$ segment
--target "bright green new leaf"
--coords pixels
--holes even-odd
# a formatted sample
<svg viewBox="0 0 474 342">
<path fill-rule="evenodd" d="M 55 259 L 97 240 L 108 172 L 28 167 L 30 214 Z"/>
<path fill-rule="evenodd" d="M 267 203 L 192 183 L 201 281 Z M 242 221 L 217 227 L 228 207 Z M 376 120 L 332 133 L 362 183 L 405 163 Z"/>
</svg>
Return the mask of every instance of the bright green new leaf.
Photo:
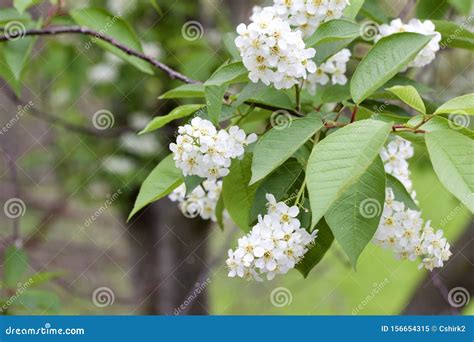
<svg viewBox="0 0 474 342">
<path fill-rule="evenodd" d="M 231 83 L 236 80 L 239 80 L 243 75 L 247 75 L 248 71 L 245 67 L 242 62 L 235 62 L 228 64 L 219 69 L 205 82 L 205 86 L 209 86 L 211 85 L 218 86 L 222 85 L 226 83 Z"/>
<path fill-rule="evenodd" d="M 18 283 L 22 281 L 26 271 L 28 267 L 28 258 L 23 250 L 12 245 L 7 247 L 4 253 L 3 266 L 3 282 L 6 288 L 13 289 L 17 289 Z"/>
<path fill-rule="evenodd" d="M 252 184 L 264 178 L 290 157 L 312 136 L 323 127 L 322 121 L 314 115 L 309 115 L 303 118 L 294 119 L 287 113 L 279 113 L 285 121 L 283 125 L 279 126 L 277 121 L 273 128 L 267 132 L 264 136 L 260 138 L 255 147 L 253 156 L 252 171 L 252 178 L 250 183 Z M 278 116 L 273 116 L 274 121 L 279 120 Z"/>
<path fill-rule="evenodd" d="M 431 39 L 432 37 L 408 32 L 398 33 L 383 38 L 375 44 L 360 63 L 355 71 L 350 84 L 351 94 L 354 101 L 359 104 L 368 97 L 405 67 L 412 61 Z"/>
<path fill-rule="evenodd" d="M 106 28 L 106 34 L 126 46 L 139 52 L 143 52 L 141 43 L 137 35 L 127 22 L 120 17 L 111 14 L 102 9 L 94 8 L 85 8 L 71 11 L 70 15 L 77 24 L 90 28 L 97 31 L 102 31 Z M 88 49 L 95 43 L 124 60 L 128 62 L 140 70 L 148 74 L 153 74 L 154 72 L 151 66 L 146 62 L 134 56 L 128 55 L 123 51 L 112 45 L 96 38 L 92 37 L 85 43 L 85 49 Z"/>
<path fill-rule="evenodd" d="M 338 130 L 316 144 L 309 159 L 306 174 L 306 182 L 313 215 L 312 226 L 316 225 L 326 212 L 368 168 L 378 155 L 390 132 L 392 124 L 374 120 L 361 120 Z"/>
<path fill-rule="evenodd" d="M 426 133 L 425 140 L 434 170 L 443 185 L 455 196 L 474 213 L 474 140 L 452 130 L 440 130 Z"/>
<path fill-rule="evenodd" d="M 310 272 L 322 259 L 334 241 L 334 237 L 329 227 L 323 218 L 318 224 L 315 229 L 319 230 L 318 231 L 317 236 L 314 242 L 314 244 L 306 253 L 301 261 L 297 264 L 295 268 L 306 278 Z"/>
<path fill-rule="evenodd" d="M 159 116 L 152 119 L 147 125 L 139 134 L 149 133 L 158 129 L 164 126 L 170 122 L 190 115 L 203 108 L 205 106 L 202 104 L 188 104 L 190 105 L 185 105 L 174 108 L 169 114 L 163 116 Z"/>
<path fill-rule="evenodd" d="M 402 101 L 414 109 L 419 113 L 426 114 L 426 108 L 422 98 L 421 97 L 415 87 L 411 86 L 396 86 L 386 89 L 396 96 Z"/>
<path fill-rule="evenodd" d="M 343 249 L 355 269 L 357 264 L 357 260 L 359 256 L 373 237 L 378 227 L 384 206 L 386 184 L 384 166 L 380 158 L 378 156 L 374 161 L 355 183 L 350 186 L 329 209 L 326 213 L 324 217 L 336 239 Z"/>
<path fill-rule="evenodd" d="M 183 178 L 180 170 L 175 165 L 173 158 L 173 154 L 170 154 L 161 161 L 152 171 L 144 181 L 141 187 L 133 208 L 128 218 L 129 221 L 136 213 L 147 205 L 169 194 L 183 182 Z"/>
<path fill-rule="evenodd" d="M 233 161 L 230 169 L 230 173 L 223 179 L 223 192 L 224 205 L 232 219 L 243 231 L 248 232 L 250 229 L 249 223 L 250 219 L 250 212 L 254 199 L 256 191 L 259 185 L 258 183 L 249 186 L 249 182 L 251 177 L 252 154 L 246 154 L 242 161 L 237 159 Z"/>
<path fill-rule="evenodd" d="M 474 92 L 469 94 L 465 95 L 452 99 L 445 103 L 440 107 L 436 110 L 435 114 L 459 114 L 474 115 Z"/>
</svg>

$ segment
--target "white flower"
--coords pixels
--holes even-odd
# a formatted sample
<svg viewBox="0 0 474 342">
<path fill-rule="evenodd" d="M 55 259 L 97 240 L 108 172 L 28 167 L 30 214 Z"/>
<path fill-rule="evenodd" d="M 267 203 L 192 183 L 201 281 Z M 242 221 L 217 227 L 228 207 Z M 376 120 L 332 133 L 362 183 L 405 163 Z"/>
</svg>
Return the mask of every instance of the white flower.
<svg viewBox="0 0 474 342">
<path fill-rule="evenodd" d="M 447 261 L 451 255 L 449 242 L 443 237 L 443 230 L 435 231 L 430 225 L 430 221 L 426 222 L 424 228 L 421 212 L 407 208 L 402 203 L 395 200 L 392 188 L 387 188 L 385 204 L 379 226 L 374 236 L 373 242 L 378 245 L 386 249 L 390 249 L 394 252 L 396 259 L 413 261 L 420 257 L 423 259 L 418 268 L 425 268 L 431 271 L 436 267 L 442 267 L 445 261 Z"/>
<path fill-rule="evenodd" d="M 109 84 L 113 82 L 117 79 L 118 73 L 117 66 L 113 64 L 99 63 L 90 68 L 88 72 L 88 79 L 92 82 L 96 84 Z"/>
<path fill-rule="evenodd" d="M 434 36 L 428 44 L 428 45 L 423 48 L 413 61 L 409 63 L 407 67 L 422 67 L 431 63 L 436 58 L 436 53 L 440 48 L 441 34 L 435 30 L 435 26 L 432 21 L 426 20 L 423 22 L 417 19 L 411 19 L 406 25 L 399 19 L 395 19 L 389 24 L 384 24 L 379 27 L 379 34 L 376 39 L 376 41 L 380 40 L 381 38 L 395 33 L 404 32 L 412 32 L 427 35 L 432 35 Z"/>
<path fill-rule="evenodd" d="M 315 73 L 309 74 L 304 84 L 304 86 L 310 94 L 315 95 L 318 84 L 325 85 L 331 80 L 332 84 L 336 84 L 345 85 L 348 81 L 345 74 L 346 70 L 346 65 L 350 58 L 351 54 L 350 50 L 346 49 L 343 49 L 331 57 L 325 62 L 320 65 L 317 69 Z"/>
<path fill-rule="evenodd" d="M 323 22 L 342 17 L 344 10 L 349 3 L 347 0 L 274 0 L 274 4 L 273 9 L 279 17 L 288 22 L 291 26 L 291 27 L 301 31 L 304 37 L 310 36 Z"/>
<path fill-rule="evenodd" d="M 194 175 L 213 180 L 226 176 L 229 172 L 229 168 L 231 163 L 231 159 L 243 157 L 244 149 L 247 145 L 256 141 L 258 137 L 254 134 L 246 135 L 245 132 L 236 126 L 229 127 L 229 133 L 225 130 L 217 130 L 210 121 L 196 117 L 191 120 L 191 124 L 178 127 L 178 136 L 175 143 L 170 143 L 170 149 L 173 153 L 176 166 L 181 169 L 184 176 Z"/>
<path fill-rule="evenodd" d="M 172 192 L 168 197 L 171 201 L 179 203 L 179 206 L 184 215 L 191 218 L 199 216 L 205 220 L 211 220 L 215 222 L 217 220 L 215 212 L 218 200 L 222 191 L 222 181 L 210 180 L 205 180 L 202 184 L 196 187 L 191 193 L 186 196 L 186 188 L 185 183 L 181 185 Z"/>
<path fill-rule="evenodd" d="M 296 218 L 299 212 L 298 208 L 295 206 L 290 207 L 283 202 L 277 202 L 273 195 L 267 193 L 267 214 L 258 218 L 258 222 L 247 235 L 238 240 L 238 246 L 235 251 L 229 251 L 229 257 L 226 262 L 229 269 L 229 276 L 233 277 L 236 275 L 242 278 L 251 279 L 261 281 L 264 275 L 268 281 L 272 279 L 279 274 L 284 274 L 294 267 L 301 260 L 316 237 L 317 231 L 313 231 L 310 235 L 304 228 L 300 228 L 300 221 Z"/>
<path fill-rule="evenodd" d="M 266 7 L 262 8 L 255 8 L 249 25 L 240 24 L 237 28 L 238 37 L 234 41 L 240 52 L 244 65 L 249 71 L 249 79 L 253 82 L 260 81 L 267 85 L 273 84 L 278 89 L 287 89 L 299 83 L 301 79 L 306 79 L 308 73 L 314 73 L 317 65 L 311 60 L 315 54 L 315 50 L 311 48 L 307 49 L 303 40 L 301 31 L 292 31 L 289 23 L 278 15 L 279 7 Z"/>
</svg>

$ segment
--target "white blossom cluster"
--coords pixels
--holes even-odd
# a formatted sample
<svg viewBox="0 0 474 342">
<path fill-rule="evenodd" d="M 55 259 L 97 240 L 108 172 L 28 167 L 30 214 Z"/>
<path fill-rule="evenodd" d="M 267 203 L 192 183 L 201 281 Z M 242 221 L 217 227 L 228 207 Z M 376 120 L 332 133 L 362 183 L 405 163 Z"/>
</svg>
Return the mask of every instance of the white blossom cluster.
<svg viewBox="0 0 474 342">
<path fill-rule="evenodd" d="M 389 24 L 384 24 L 379 27 L 379 34 L 376 38 L 376 42 L 383 37 L 391 35 L 395 33 L 404 32 L 412 32 L 427 35 L 434 35 L 434 36 L 425 48 L 423 48 L 413 61 L 409 63 L 407 67 L 422 67 L 431 63 L 436 58 L 436 53 L 440 48 L 441 34 L 435 30 L 435 26 L 432 21 L 429 20 L 421 21 L 417 19 L 411 19 L 406 25 L 400 19 L 395 19 Z"/>
<path fill-rule="evenodd" d="M 404 203 L 395 200 L 394 194 L 392 188 L 387 188 L 384 208 L 379 226 L 374 237 L 374 243 L 384 248 L 393 250 L 397 259 L 413 261 L 420 257 L 422 261 L 418 268 L 425 268 L 431 271 L 436 267 L 442 267 L 451 255 L 450 249 L 450 245 L 443 236 L 443 230 L 435 231 L 431 226 L 428 220 L 423 227 L 423 220 L 419 211 L 413 210 L 405 207 Z"/>
<path fill-rule="evenodd" d="M 320 65 L 317 69 L 315 73 L 309 74 L 306 80 L 304 85 L 310 94 L 315 95 L 318 84 L 325 85 L 330 81 L 334 84 L 345 85 L 348 81 L 345 75 L 347 62 L 350 60 L 351 54 L 350 50 L 346 49 L 343 49 L 331 57 L 325 62 Z"/>
<path fill-rule="evenodd" d="M 278 89 L 287 89 L 299 83 L 301 79 L 306 79 L 308 73 L 312 73 L 316 71 L 316 65 L 311 59 L 316 53 L 314 49 L 310 48 L 307 49 L 303 40 L 301 31 L 292 31 L 288 22 L 278 17 L 274 7 L 267 7 L 263 8 L 258 8 L 254 13 L 251 18 L 252 23 L 248 25 L 241 24 L 236 28 L 239 35 L 235 40 L 235 44 L 240 51 L 244 65 L 249 71 L 249 79 L 253 82 L 261 81 L 267 85 L 273 84 Z"/>
<path fill-rule="evenodd" d="M 199 117 L 191 119 L 191 123 L 178 127 L 178 135 L 175 143 L 170 143 L 170 149 L 173 153 L 176 166 L 182 170 L 184 176 L 196 175 L 208 179 L 215 180 L 228 174 L 232 158 L 239 158 L 243 156 L 245 147 L 257 140 L 257 136 L 253 134 L 246 136 L 245 132 L 237 126 L 231 126 L 228 131 L 223 129 L 217 130 L 212 123 Z"/>
<path fill-rule="evenodd" d="M 395 139 L 388 143 L 386 147 L 382 148 L 380 154 L 381 158 L 384 163 L 385 172 L 395 177 L 403 184 L 414 200 L 416 197 L 416 193 L 413 189 L 413 185 L 410 177 L 409 164 L 407 160 L 413 157 L 414 153 L 414 149 L 411 142 L 397 136 Z"/>
<path fill-rule="evenodd" d="M 248 234 L 238 240 L 238 247 L 234 250 L 228 250 L 228 258 L 226 262 L 229 270 L 228 276 L 233 277 L 237 276 L 242 278 L 253 279 L 259 281 L 263 280 L 262 276 L 266 276 L 267 280 L 271 280 L 278 274 L 284 274 L 294 267 L 302 258 L 316 237 L 317 229 L 310 234 L 301 226 L 300 222 L 297 218 L 299 211 L 298 207 L 294 206 L 290 207 L 283 202 L 277 202 L 273 195 L 267 194 L 267 214 L 263 216 L 259 215 L 258 222 Z"/>
<path fill-rule="evenodd" d="M 205 220 L 209 220 L 216 221 L 216 213 L 215 211 L 218 200 L 222 191 L 222 180 L 205 180 L 202 184 L 196 187 L 191 193 L 186 196 L 186 185 L 183 184 L 177 188 L 168 196 L 171 201 L 178 202 L 183 215 L 189 218 L 194 218 L 198 216 Z"/>
<path fill-rule="evenodd" d="M 274 7 L 278 15 L 293 27 L 301 31 L 304 37 L 311 35 L 323 22 L 342 17 L 344 9 L 349 5 L 349 0 L 274 0 Z"/>
</svg>

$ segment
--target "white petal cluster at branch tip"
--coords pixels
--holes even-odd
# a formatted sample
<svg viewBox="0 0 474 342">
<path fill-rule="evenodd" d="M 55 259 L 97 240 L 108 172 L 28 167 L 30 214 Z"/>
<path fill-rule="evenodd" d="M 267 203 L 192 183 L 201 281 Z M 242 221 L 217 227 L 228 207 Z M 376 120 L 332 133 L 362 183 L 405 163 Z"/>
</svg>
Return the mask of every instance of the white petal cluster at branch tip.
<svg viewBox="0 0 474 342">
<path fill-rule="evenodd" d="M 292 31 L 289 23 L 278 17 L 274 7 L 266 7 L 264 8 L 256 8 L 254 13 L 251 18 L 252 23 L 248 25 L 240 24 L 237 28 L 237 33 L 240 35 L 235 39 L 235 43 L 240 52 L 244 65 L 249 71 L 249 77 L 252 82 L 256 82 L 261 81 L 267 85 L 273 84 L 277 89 L 287 89 L 299 83 L 301 79 L 305 79 L 308 73 L 312 73 L 316 71 L 316 65 L 311 59 L 315 54 L 315 50 L 311 48 L 307 50 L 300 31 Z"/>
<path fill-rule="evenodd" d="M 297 217 L 299 213 L 299 209 L 295 206 L 290 207 L 283 202 L 276 202 L 275 198 L 272 194 L 267 194 L 267 214 L 263 216 L 259 215 L 258 222 L 248 234 L 238 240 L 238 245 L 237 249 L 228 251 L 228 258 L 226 262 L 229 270 L 228 277 L 237 277 L 262 281 L 264 275 L 268 281 L 272 279 L 278 274 L 284 274 L 294 267 L 301 260 L 316 237 L 317 229 L 310 234 L 301 225 Z"/>
<path fill-rule="evenodd" d="M 222 191 L 222 180 L 205 180 L 202 184 L 196 187 L 191 193 L 186 196 L 186 186 L 183 184 L 177 188 L 168 196 L 171 201 L 178 202 L 183 215 L 189 218 L 194 218 L 198 216 L 205 220 L 210 219 L 215 222 L 216 220 L 216 213 L 215 211 L 218 200 Z"/>
<path fill-rule="evenodd" d="M 414 200 L 416 199 L 416 193 L 413 189 L 413 185 L 410 176 L 409 165 L 407 160 L 413 157 L 414 151 L 412 143 L 400 137 L 396 137 L 395 139 L 388 143 L 386 147 L 382 148 L 380 155 L 382 159 L 386 173 L 391 175 L 398 179 L 403 184 Z"/>
<path fill-rule="evenodd" d="M 217 130 L 212 123 L 199 117 L 191 119 L 191 123 L 178 128 L 178 135 L 175 143 L 170 143 L 170 149 L 173 153 L 176 166 L 182 170 L 184 176 L 196 175 L 208 179 L 215 180 L 228 174 L 231 163 L 231 159 L 243 157 L 244 152 L 244 148 L 258 139 L 254 133 L 247 136 L 243 130 L 236 126 L 231 126 L 228 131 L 223 129 Z"/>
<path fill-rule="evenodd" d="M 275 10 L 279 16 L 293 27 L 301 31 L 304 37 L 311 35 L 323 22 L 342 17 L 344 9 L 349 5 L 349 0 L 274 0 L 274 6 Z"/>
<path fill-rule="evenodd" d="M 435 30 L 435 26 L 432 21 L 429 20 L 421 21 L 417 19 L 411 19 L 406 25 L 400 19 L 395 19 L 389 24 L 384 24 L 379 27 L 379 34 L 376 38 L 376 42 L 383 37 L 391 35 L 395 33 L 404 32 L 412 32 L 427 35 L 434 35 L 434 36 L 425 48 L 423 48 L 413 61 L 409 63 L 407 67 L 422 67 L 431 63 L 436 58 L 436 53 L 440 48 L 441 34 Z"/>
<path fill-rule="evenodd" d="M 384 248 L 393 250 L 397 258 L 403 260 L 409 260 L 413 261 L 420 257 L 422 261 L 418 268 L 425 268 L 431 271 L 436 267 L 442 267 L 451 255 L 450 249 L 450 245 L 443 236 L 443 231 L 439 230 L 435 232 L 428 220 L 423 226 L 423 220 L 419 211 L 413 210 L 405 207 L 404 203 L 396 201 L 392 188 L 386 188 L 386 198 L 383 212 L 379 226 L 374 237 L 374 243 Z"/>
<path fill-rule="evenodd" d="M 343 49 L 331 57 L 325 62 L 320 65 L 317 69 L 315 73 L 309 74 L 304 84 L 304 86 L 310 94 L 314 95 L 316 94 L 317 84 L 326 85 L 330 81 L 334 84 L 345 85 L 348 80 L 345 75 L 347 62 L 350 60 L 351 54 L 350 50 L 346 49 Z"/>
</svg>

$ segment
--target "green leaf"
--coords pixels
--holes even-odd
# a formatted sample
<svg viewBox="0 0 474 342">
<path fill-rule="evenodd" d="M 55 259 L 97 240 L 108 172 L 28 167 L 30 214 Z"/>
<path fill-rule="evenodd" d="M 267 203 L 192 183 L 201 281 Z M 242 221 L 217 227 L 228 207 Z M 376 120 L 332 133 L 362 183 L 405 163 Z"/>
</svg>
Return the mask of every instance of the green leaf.
<svg viewBox="0 0 474 342">
<path fill-rule="evenodd" d="M 251 177 L 251 172 L 252 154 L 246 154 L 242 160 L 234 160 L 231 165 L 230 172 L 223 180 L 223 192 L 224 205 L 232 219 L 239 228 L 246 232 L 250 231 L 249 220 L 250 222 L 250 211 L 252 206 L 256 191 L 259 185 L 258 183 L 249 186 L 249 182 Z"/>
<path fill-rule="evenodd" d="M 379 4 L 380 4 L 379 0 L 366 0 L 363 5 L 361 10 L 361 14 L 377 22 L 378 23 L 384 23 L 388 21 L 389 19 L 384 11 L 380 6 Z"/>
<path fill-rule="evenodd" d="M 225 47 L 234 60 L 238 60 L 241 59 L 240 52 L 236 46 L 235 43 L 235 39 L 238 35 L 234 32 L 229 32 L 224 34 L 222 39 Z"/>
<path fill-rule="evenodd" d="M 253 96 L 248 99 L 248 101 L 254 103 L 267 105 L 284 109 L 294 110 L 294 105 L 291 100 L 291 99 L 285 91 L 281 90 L 274 89 L 273 87 L 263 87 L 256 91 Z"/>
<path fill-rule="evenodd" d="M 314 244 L 308 251 L 304 256 L 302 260 L 297 264 L 295 268 L 306 278 L 310 272 L 322 259 L 334 241 L 334 237 L 329 227 L 324 219 L 321 219 L 316 228 L 318 231 Z"/>
<path fill-rule="evenodd" d="M 143 130 L 139 132 L 139 135 L 151 132 L 156 130 L 164 126 L 170 122 L 190 115 L 203 108 L 205 106 L 201 104 L 188 104 L 190 105 L 185 105 L 174 108 L 169 114 L 163 116 L 159 116 L 152 119 Z"/>
<path fill-rule="evenodd" d="M 105 34 L 115 39 L 122 44 L 132 49 L 143 52 L 141 43 L 137 35 L 129 25 L 128 23 L 118 16 L 114 16 L 102 9 L 90 8 L 71 10 L 70 15 L 77 24 L 90 28 L 99 32 L 105 32 Z M 144 72 L 151 75 L 154 73 L 153 68 L 146 62 L 134 56 L 129 55 L 111 44 L 95 38 L 90 38 L 85 46 L 87 50 L 95 43 L 110 52 Z"/>
<path fill-rule="evenodd" d="M 12 245 L 7 247 L 4 253 L 3 268 L 3 280 L 4 284 L 7 288 L 12 289 L 17 288 L 18 283 L 22 281 L 26 271 L 28 267 L 28 258 L 24 251 Z"/>
<path fill-rule="evenodd" d="M 386 184 L 384 166 L 380 158 L 378 156 L 357 181 L 349 187 L 329 209 L 326 213 L 324 217 L 336 239 L 341 246 L 348 257 L 355 270 L 358 258 L 367 245 L 372 239 L 378 227 L 383 210 L 385 198 L 385 190 Z"/>
<path fill-rule="evenodd" d="M 350 19 L 354 20 L 361 9 L 363 5 L 365 0 L 351 0 L 349 6 L 346 7 L 344 11 L 344 17 Z"/>
<path fill-rule="evenodd" d="M 402 101 L 414 109 L 419 113 L 426 114 L 426 108 L 422 99 L 415 87 L 411 86 L 395 86 L 387 89 L 396 96 Z"/>
<path fill-rule="evenodd" d="M 31 15 L 28 13 L 20 13 L 14 8 L 2 8 L 0 11 L 0 23 L 2 26 L 10 22 L 15 21 L 19 21 L 23 23 L 30 21 L 31 21 Z"/>
<path fill-rule="evenodd" d="M 437 19 L 442 18 L 445 14 L 449 6 L 448 2 L 445 0 L 419 0 L 415 3 L 417 4 L 416 11 L 416 17 L 420 19 Z"/>
<path fill-rule="evenodd" d="M 59 310 L 60 306 L 60 300 L 57 294 L 53 292 L 44 290 L 33 289 L 29 289 L 26 291 L 24 291 L 22 295 L 17 299 L 17 303 L 13 303 L 18 307 L 25 307 L 29 309 L 34 309 L 47 310 L 47 312 Z"/>
<path fill-rule="evenodd" d="M 472 6 L 472 0 L 448 0 L 448 1 L 461 15 L 468 16 L 470 15 Z"/>
<path fill-rule="evenodd" d="M 358 104 L 368 97 L 405 67 L 410 61 L 414 59 L 417 55 L 431 39 L 432 37 L 408 32 L 398 33 L 383 38 L 374 45 L 358 66 L 353 75 L 350 86 L 352 98 Z"/>
<path fill-rule="evenodd" d="M 342 19 L 335 19 L 326 22 L 320 25 L 316 31 L 309 37 L 305 41 L 307 47 L 313 47 L 319 44 L 331 42 L 348 39 L 353 39 L 357 38 L 360 34 L 360 25 L 351 21 Z"/>
<path fill-rule="evenodd" d="M 315 48 L 317 52 L 314 58 L 315 63 L 319 65 L 339 51 L 346 47 L 360 35 L 360 26 L 354 22 L 342 19 L 335 19 L 323 23 L 310 37 L 305 40 L 308 47 L 311 46 Z"/>
<path fill-rule="evenodd" d="M 313 215 L 312 226 L 316 225 L 326 212 L 369 167 L 378 155 L 391 130 L 392 124 L 374 120 L 362 120 L 344 127 L 331 134 L 315 146 L 308 162 L 306 177 L 306 182 Z"/>
<path fill-rule="evenodd" d="M 211 121 L 214 125 L 218 124 L 221 113 L 223 102 L 223 98 L 225 93 L 227 89 L 227 84 L 222 86 L 205 86 L 205 95 L 208 115 Z"/>
<path fill-rule="evenodd" d="M 233 83 L 233 81 L 241 79 L 241 76 L 248 74 L 248 70 L 245 67 L 242 62 L 234 62 L 229 64 L 228 64 L 219 69 L 205 82 L 205 86 L 212 86 L 210 85 L 219 86 L 226 84 Z"/>
<path fill-rule="evenodd" d="M 164 99 L 185 98 L 205 98 L 204 89 L 204 84 L 186 84 L 180 86 L 165 93 L 160 96 L 159 99 Z"/>
<path fill-rule="evenodd" d="M 442 39 L 440 43 L 441 49 L 448 47 L 468 49 L 469 50 L 474 50 L 474 33 L 470 31 L 469 26 L 469 22 L 466 20 L 460 25 L 456 23 L 442 20 L 434 20 L 433 22 L 435 25 L 437 33 L 438 32 L 442 35 Z"/>
<path fill-rule="evenodd" d="M 256 83 L 250 82 L 242 89 L 242 90 L 238 95 L 236 100 L 232 103 L 232 107 L 236 108 L 237 107 L 241 105 L 246 101 L 250 99 L 255 96 L 255 93 L 263 92 L 266 87 L 266 85 L 261 82 Z"/>
<path fill-rule="evenodd" d="M 223 195 L 221 194 L 217 202 L 215 211 L 216 213 L 216 220 L 218 225 L 221 229 L 222 231 L 224 228 L 224 221 L 223 214 L 225 209 L 224 204 Z"/>
<path fill-rule="evenodd" d="M 284 126 L 277 125 L 260 138 L 254 149 L 252 168 L 252 178 L 250 183 L 252 184 L 264 178 L 290 157 L 313 135 L 323 127 L 322 121 L 314 115 L 309 115 L 305 117 L 292 120 L 288 114 L 282 113 L 281 115 L 287 120 Z"/>
<path fill-rule="evenodd" d="M 170 154 L 161 161 L 150 173 L 143 183 L 141 187 L 133 208 L 128 218 L 129 221 L 136 213 L 147 205 L 169 194 L 183 182 L 183 178 L 180 170 L 175 165 L 173 158 L 173 154 Z"/>
<path fill-rule="evenodd" d="M 29 278 L 29 281 L 32 287 L 36 287 L 49 282 L 60 277 L 65 274 L 62 272 L 41 272 L 34 275 Z"/>
<path fill-rule="evenodd" d="M 428 150 L 435 172 L 442 183 L 445 187 L 474 213 L 474 140 L 452 130 L 441 130 L 425 133 L 425 139 Z"/>
<path fill-rule="evenodd" d="M 36 4 L 38 4 L 42 2 L 42 0 L 14 0 L 13 3 L 14 7 L 18 10 L 18 12 L 22 13 L 27 9 L 32 6 Z"/>
<path fill-rule="evenodd" d="M 474 93 L 469 93 L 471 94 L 464 95 L 450 100 L 438 108 L 434 114 L 459 114 L 474 115 Z"/>
<path fill-rule="evenodd" d="M 190 194 L 195 189 L 204 182 L 205 179 L 201 177 L 197 176 L 187 176 L 185 177 L 184 178 L 184 183 L 186 187 L 186 195 Z"/>
<path fill-rule="evenodd" d="M 409 208 L 413 210 L 419 210 L 418 205 L 416 204 L 411 196 L 408 192 L 404 185 L 396 178 L 391 175 L 387 174 L 386 173 L 387 184 L 387 188 L 391 188 L 393 191 L 395 198 L 396 201 L 402 202 Z"/>
<path fill-rule="evenodd" d="M 266 198 L 266 194 L 273 194 L 278 202 L 283 199 L 287 195 L 299 178 L 303 171 L 301 164 L 296 159 L 290 159 L 278 168 L 266 179 L 261 183 L 256 192 L 251 211 L 250 219 L 250 223 L 254 222 L 257 218 L 259 214 L 264 214 L 267 202 Z"/>
</svg>

